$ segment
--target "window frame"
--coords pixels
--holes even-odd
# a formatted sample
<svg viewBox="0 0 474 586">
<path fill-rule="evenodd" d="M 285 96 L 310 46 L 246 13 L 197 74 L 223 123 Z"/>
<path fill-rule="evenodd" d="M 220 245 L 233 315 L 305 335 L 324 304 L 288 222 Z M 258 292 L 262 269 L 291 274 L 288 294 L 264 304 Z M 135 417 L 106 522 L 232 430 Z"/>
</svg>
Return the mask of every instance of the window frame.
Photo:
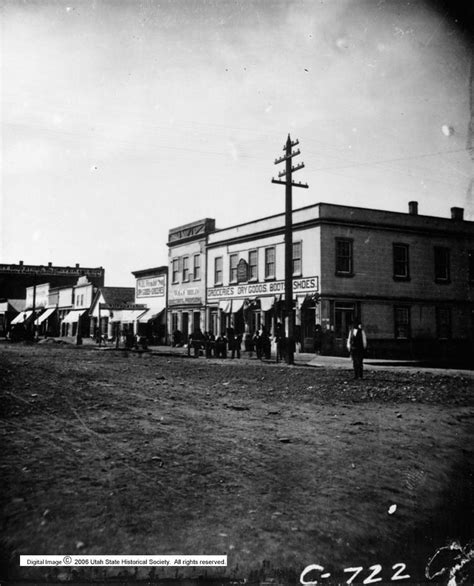
<svg viewBox="0 0 474 586">
<path fill-rule="evenodd" d="M 264 268 L 264 275 L 265 281 L 275 280 L 276 276 L 276 246 L 270 246 L 265 248 L 264 259 L 265 259 Z M 273 261 L 269 262 L 267 256 L 271 251 L 273 254 Z M 272 273 L 268 270 L 270 266 L 273 266 L 273 271 Z"/>
<path fill-rule="evenodd" d="M 193 280 L 196 281 L 201 279 L 201 273 L 200 254 L 194 254 L 193 257 Z M 197 260 L 199 262 L 196 262 L 196 258 Z"/>
<path fill-rule="evenodd" d="M 440 246 L 434 246 L 433 252 L 434 258 L 434 279 L 436 283 L 441 284 L 446 284 L 450 283 L 450 250 L 448 247 Z M 440 260 L 443 260 L 442 264 L 444 269 L 444 275 L 442 276 L 439 271 L 440 265 Z M 440 259 L 439 254 L 444 253 L 444 259 Z"/>
<path fill-rule="evenodd" d="M 172 284 L 176 284 L 179 283 L 179 261 L 179 257 L 172 259 Z"/>
<path fill-rule="evenodd" d="M 408 244 L 396 242 L 392 244 L 393 267 L 393 280 L 398 281 L 410 281 L 409 245 Z M 401 260 L 396 258 L 396 250 L 405 250 L 405 259 Z M 397 264 L 405 266 L 405 270 L 404 274 L 397 273 Z"/>
<path fill-rule="evenodd" d="M 189 256 L 183 256 L 182 259 L 182 271 L 181 269 L 182 277 L 182 281 L 183 283 L 191 281 L 190 280 L 190 275 L 189 260 Z"/>
<path fill-rule="evenodd" d="M 394 305 L 394 336 L 396 340 L 411 340 L 411 307 L 407 305 Z M 406 323 L 402 322 L 398 319 L 398 312 L 401 310 L 406 311 L 407 318 Z M 404 324 L 406 328 L 406 335 L 400 335 L 399 330 Z"/>
<path fill-rule="evenodd" d="M 237 282 L 237 273 L 238 257 L 238 253 L 233 253 L 229 254 L 229 284 L 236 284 Z M 235 266 L 232 265 L 232 262 L 234 258 L 235 260 Z"/>
<path fill-rule="evenodd" d="M 248 260 L 249 268 L 249 282 L 258 281 L 258 249 L 251 249 L 248 256 L 249 262 Z M 251 260 L 252 254 L 255 254 L 255 264 L 252 264 Z M 252 267 L 255 267 L 255 276 L 252 276 Z"/>
<path fill-rule="evenodd" d="M 223 283 L 223 256 L 218 256 L 214 258 L 214 284 L 215 286 L 222 285 Z M 218 271 L 220 274 L 220 280 L 218 280 L 217 275 Z M 220 261 L 220 267 L 218 270 L 217 264 L 218 266 L 218 261 Z"/>
<path fill-rule="evenodd" d="M 303 272 L 302 269 L 302 255 L 303 257 L 302 244 L 303 244 L 302 240 L 297 240 L 292 243 L 292 277 L 301 277 Z M 295 246 L 299 246 L 299 256 L 295 257 Z M 300 265 L 299 270 L 295 270 L 295 261 L 299 261 Z"/>
<path fill-rule="evenodd" d="M 436 335 L 439 340 L 448 340 L 452 338 L 452 317 L 451 308 L 447 307 L 441 307 L 437 306 L 436 309 Z M 445 323 L 441 318 L 441 315 L 446 311 L 447 319 Z M 443 328 L 446 328 L 447 334 L 443 336 Z"/>
<path fill-rule="evenodd" d="M 351 238 L 339 237 L 335 237 L 335 275 L 341 277 L 354 277 L 354 240 Z M 349 255 L 346 257 L 342 257 L 342 258 L 346 259 L 347 257 L 349 263 L 349 270 L 342 270 L 338 262 L 341 258 L 341 256 L 338 249 L 340 244 L 347 243 L 349 247 Z"/>
</svg>

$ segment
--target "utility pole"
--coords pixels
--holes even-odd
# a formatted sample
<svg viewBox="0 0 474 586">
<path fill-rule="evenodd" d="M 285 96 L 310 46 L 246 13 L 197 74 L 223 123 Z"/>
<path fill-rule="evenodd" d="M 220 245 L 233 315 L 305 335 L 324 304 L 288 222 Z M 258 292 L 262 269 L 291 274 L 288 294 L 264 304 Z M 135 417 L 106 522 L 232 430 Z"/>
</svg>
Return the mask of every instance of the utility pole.
<svg viewBox="0 0 474 586">
<path fill-rule="evenodd" d="M 286 334 L 286 360 L 289 365 L 294 364 L 294 346 L 295 342 L 294 335 L 293 287 L 293 252 L 292 229 L 292 186 L 297 187 L 308 188 L 308 184 L 304 184 L 300 182 L 296 183 L 292 181 L 292 173 L 304 168 L 304 163 L 292 166 L 292 158 L 300 154 L 300 149 L 292 152 L 292 148 L 300 143 L 298 140 L 292 142 L 289 134 L 284 148 L 285 156 L 275 160 L 273 164 L 278 164 L 282 162 L 286 163 L 284 171 L 277 174 L 279 178 L 285 177 L 285 180 L 276 179 L 272 178 L 272 183 L 286 185 L 285 194 L 285 293 Z"/>
</svg>

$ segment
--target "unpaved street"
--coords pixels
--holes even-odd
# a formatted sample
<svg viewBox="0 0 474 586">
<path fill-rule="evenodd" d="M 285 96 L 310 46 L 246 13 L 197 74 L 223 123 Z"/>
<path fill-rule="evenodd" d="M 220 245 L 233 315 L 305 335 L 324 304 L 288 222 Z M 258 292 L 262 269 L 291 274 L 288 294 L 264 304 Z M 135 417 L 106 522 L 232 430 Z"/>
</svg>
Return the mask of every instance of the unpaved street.
<svg viewBox="0 0 474 586">
<path fill-rule="evenodd" d="M 18 554 L 228 554 L 227 569 L 162 569 L 130 572 L 129 579 L 209 576 L 234 581 L 298 583 L 305 566 L 318 563 L 331 575 L 321 583 L 347 582 L 351 575 L 345 568 L 364 567 L 353 584 L 368 578 L 371 566 L 378 563 L 384 583 L 392 583 L 395 563 L 405 564 L 402 583 L 424 580 L 425 565 L 434 552 L 454 538 L 465 544 L 472 535 L 473 452 L 473 378 L 466 376 L 376 369 L 369 372 L 363 381 L 353 381 L 349 370 L 286 366 L 249 361 L 222 361 L 109 351 L 52 344 L 31 346 L 1 344 L 0 351 L 0 383 L 2 399 L 2 578 L 45 580 L 49 578 L 92 580 L 111 578 L 118 569 L 85 570 L 18 568 Z"/>
</svg>

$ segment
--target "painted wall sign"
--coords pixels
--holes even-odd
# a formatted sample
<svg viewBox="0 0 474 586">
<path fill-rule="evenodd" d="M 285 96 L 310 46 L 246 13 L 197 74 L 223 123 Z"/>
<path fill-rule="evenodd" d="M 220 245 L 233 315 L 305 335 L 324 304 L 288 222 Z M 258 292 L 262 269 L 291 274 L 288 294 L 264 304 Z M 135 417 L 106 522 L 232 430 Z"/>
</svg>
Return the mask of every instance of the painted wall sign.
<svg viewBox="0 0 474 586">
<path fill-rule="evenodd" d="M 200 297 L 184 297 L 186 298 L 178 299 L 170 299 L 168 303 L 169 306 L 188 305 L 192 305 L 194 306 L 199 305 L 203 305 L 202 298 Z"/>
<path fill-rule="evenodd" d="M 166 288 L 166 276 L 160 276 L 156 277 L 141 278 L 137 279 L 136 286 L 136 297 L 161 297 L 165 296 Z"/>
<path fill-rule="evenodd" d="M 242 258 L 238 261 L 237 268 L 237 282 L 239 283 L 243 283 L 248 281 L 248 264 L 246 260 Z"/>
<path fill-rule="evenodd" d="M 235 285 L 223 287 L 207 288 L 207 296 L 209 301 L 228 298 L 249 297 L 268 295 L 284 294 L 285 288 L 285 283 L 282 279 L 281 281 L 276 281 L 260 283 L 255 283 L 243 285 Z M 319 278 L 315 276 L 313 277 L 293 279 L 293 294 L 298 295 L 316 293 L 319 289 Z"/>
</svg>

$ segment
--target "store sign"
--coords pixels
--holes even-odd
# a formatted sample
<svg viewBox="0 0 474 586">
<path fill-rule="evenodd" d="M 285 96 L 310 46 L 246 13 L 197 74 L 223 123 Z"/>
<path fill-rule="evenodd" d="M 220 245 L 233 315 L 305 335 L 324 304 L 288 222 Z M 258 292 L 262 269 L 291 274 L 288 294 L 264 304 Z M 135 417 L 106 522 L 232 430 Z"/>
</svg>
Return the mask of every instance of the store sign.
<svg viewBox="0 0 474 586">
<path fill-rule="evenodd" d="M 165 296 L 166 284 L 166 276 L 161 276 L 159 277 L 143 278 L 137 279 L 136 286 L 136 297 L 161 297 Z"/>
<path fill-rule="evenodd" d="M 258 296 L 284 294 L 285 290 L 285 283 L 283 279 L 280 281 L 276 281 L 261 283 L 255 283 L 243 285 L 235 285 L 223 287 L 207 288 L 207 296 L 209 301 L 221 299 L 237 298 L 242 297 L 253 297 Z M 293 295 L 312 294 L 318 292 L 319 288 L 319 277 L 313 277 L 293 279 Z"/>
<path fill-rule="evenodd" d="M 169 292 L 169 305 L 190 304 L 202 304 L 201 291 L 199 287 L 190 287 L 186 288 L 182 287 L 172 287 Z"/>
</svg>

